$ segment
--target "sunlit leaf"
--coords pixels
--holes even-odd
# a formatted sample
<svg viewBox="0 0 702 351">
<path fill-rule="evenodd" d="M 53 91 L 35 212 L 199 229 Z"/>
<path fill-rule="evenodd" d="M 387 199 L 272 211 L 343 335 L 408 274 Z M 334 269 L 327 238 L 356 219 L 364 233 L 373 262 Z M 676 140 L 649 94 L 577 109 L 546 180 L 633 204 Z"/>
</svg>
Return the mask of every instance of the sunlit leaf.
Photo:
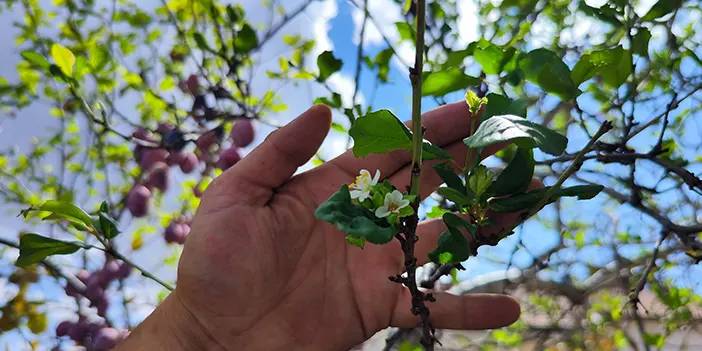
<svg viewBox="0 0 702 351">
<path fill-rule="evenodd" d="M 519 62 L 519 66 L 525 74 L 526 79 L 540 86 L 544 91 L 555 94 L 565 100 L 569 100 L 579 94 L 577 87 L 570 78 L 570 71 L 567 65 L 553 52 L 544 48 L 534 50 L 525 55 Z"/>
<path fill-rule="evenodd" d="M 409 150 L 411 147 L 411 134 L 405 126 L 391 111 L 383 109 L 369 113 L 366 116 L 356 119 L 349 130 L 349 135 L 353 138 L 354 142 L 353 149 L 354 155 L 362 157 L 372 153 L 382 153 L 394 150 L 403 149 Z"/>
<path fill-rule="evenodd" d="M 422 96 L 442 96 L 458 90 L 465 90 L 467 87 L 479 84 L 479 79 L 465 74 L 462 69 L 456 68 L 449 68 L 451 69 L 429 72 L 425 72 L 422 84 Z"/>
<path fill-rule="evenodd" d="M 565 149 L 568 141 L 566 137 L 539 124 L 529 121 L 524 118 L 512 115 L 501 115 L 499 116 L 494 116 L 481 123 L 477 131 L 472 135 L 464 140 L 464 143 L 471 148 L 480 148 L 499 143 L 506 142 L 517 142 L 520 146 L 529 147 L 537 147 L 547 153 L 554 155 L 560 155 Z"/>
<path fill-rule="evenodd" d="M 69 77 L 73 77 L 73 71 L 74 65 L 76 60 L 74 54 L 67 48 L 58 43 L 54 43 L 51 47 L 50 52 L 55 64 L 59 67 L 62 73 Z"/>
</svg>

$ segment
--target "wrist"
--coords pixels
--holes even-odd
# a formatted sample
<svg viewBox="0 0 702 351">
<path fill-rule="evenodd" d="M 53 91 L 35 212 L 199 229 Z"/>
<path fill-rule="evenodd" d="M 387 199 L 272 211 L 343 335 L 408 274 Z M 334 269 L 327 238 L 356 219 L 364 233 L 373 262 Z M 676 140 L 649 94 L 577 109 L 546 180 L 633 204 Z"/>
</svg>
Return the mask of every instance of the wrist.
<svg viewBox="0 0 702 351">
<path fill-rule="evenodd" d="M 226 350 L 212 338 L 195 317 L 182 302 L 174 290 L 130 335 L 126 340 L 118 345 L 116 351 L 128 350 L 132 351 L 149 350 L 203 350 L 222 351 Z"/>
</svg>

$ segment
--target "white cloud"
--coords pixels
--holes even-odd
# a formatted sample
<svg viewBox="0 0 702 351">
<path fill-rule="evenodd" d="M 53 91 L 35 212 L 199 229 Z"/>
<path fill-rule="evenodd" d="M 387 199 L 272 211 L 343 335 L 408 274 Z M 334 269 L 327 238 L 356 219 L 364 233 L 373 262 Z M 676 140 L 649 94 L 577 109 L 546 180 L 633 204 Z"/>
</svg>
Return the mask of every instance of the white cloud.
<svg viewBox="0 0 702 351">
<path fill-rule="evenodd" d="M 333 0 L 326 0 L 321 2 L 312 4 L 306 13 L 313 14 L 314 21 L 312 25 L 313 31 L 313 37 L 316 43 L 314 54 L 318 54 L 324 51 L 333 49 L 333 44 L 328 35 L 331 26 L 329 22 L 338 14 L 338 8 L 337 3 Z"/>
<path fill-rule="evenodd" d="M 410 63 L 414 61 L 414 48 L 412 44 L 407 42 L 398 43 L 399 39 L 399 35 L 396 29 L 395 22 L 404 21 L 402 16 L 401 9 L 396 3 L 391 0 L 369 0 L 368 7 L 369 13 L 373 16 L 373 20 L 368 20 L 366 26 L 364 37 L 364 43 L 366 47 L 383 47 L 386 45 L 383 39 L 383 34 L 392 43 L 401 61 L 393 57 L 392 63 L 399 69 L 404 70 L 405 67 L 402 62 Z M 354 24 L 353 43 L 357 45 L 360 41 L 360 34 L 363 17 L 363 11 L 354 5 L 348 5 L 352 7 L 352 16 Z M 362 6 L 362 1 L 358 0 L 359 5 Z"/>
<path fill-rule="evenodd" d="M 458 29 L 459 39 L 458 46 L 464 47 L 468 44 L 479 39 L 478 26 L 479 17 L 478 16 L 478 8 L 475 0 L 464 0 L 462 1 L 458 1 Z"/>
<path fill-rule="evenodd" d="M 382 34 L 385 34 L 393 43 L 399 39 L 395 26 L 396 22 L 404 20 L 402 16 L 400 7 L 394 2 L 390 0 L 367 0 L 369 13 L 373 16 L 374 21 L 368 20 L 364 36 L 364 43 L 370 46 L 383 44 Z M 361 26 L 364 17 L 362 9 L 350 4 L 352 8 L 352 15 L 354 26 L 353 40 L 354 44 L 358 44 L 360 36 Z M 358 5 L 363 7 L 363 0 L 357 0 Z M 377 23 L 377 28 L 373 23 Z"/>
</svg>

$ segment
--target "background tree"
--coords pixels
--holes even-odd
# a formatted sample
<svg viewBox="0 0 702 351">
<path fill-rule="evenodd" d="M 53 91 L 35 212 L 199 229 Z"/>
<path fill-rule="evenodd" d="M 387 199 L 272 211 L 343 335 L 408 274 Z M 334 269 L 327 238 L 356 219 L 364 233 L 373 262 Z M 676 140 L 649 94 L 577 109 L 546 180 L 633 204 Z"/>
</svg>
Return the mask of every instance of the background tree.
<svg viewBox="0 0 702 351">
<path fill-rule="evenodd" d="M 0 238 L 4 246 L 0 274 L 6 281 L 0 319 L 4 344 L 19 348 L 79 345 L 105 350 L 136 324 L 171 286 L 180 246 L 189 232 L 188 222 L 208 181 L 238 161 L 265 134 L 313 102 L 322 102 L 335 109 L 335 133 L 309 166 L 319 165 L 348 145 L 346 133 L 354 120 L 380 108 L 392 108 L 398 116 L 409 117 L 411 92 L 407 72 L 413 61 L 416 7 L 412 1 L 311 1 L 232 4 L 228 2 L 176 0 L 158 2 L 67 0 L 49 2 L 9 0 L 0 5 L 4 16 L 15 21 L 14 41 L 3 41 L 8 56 L 16 58 L 16 66 L 1 67 L 0 100 L 5 135 L 32 128 L 33 143 L 6 143 L 0 159 L 0 191 L 8 227 Z M 620 349 L 686 348 L 680 333 L 695 332 L 701 317 L 698 261 L 702 258 L 700 99 L 702 86 L 700 1 L 448 1 L 427 1 L 423 85 L 425 109 L 460 99 L 468 87 L 489 97 L 485 115 L 517 114 L 560 131 L 572 140 L 566 154 L 556 157 L 536 151 L 536 177 L 551 185 L 603 121 L 611 120 L 615 127 L 585 157 L 585 163 L 567 184 L 603 184 L 604 192 L 590 202 L 557 201 L 497 245 L 480 249 L 479 256 L 463 264 L 465 271 L 427 265 L 423 273 L 429 287 L 439 274 L 452 273 L 452 279 L 442 278 L 436 287 L 464 294 L 473 291 L 509 291 L 520 297 L 526 316 L 512 328 L 461 338 L 451 333 L 439 334 L 448 348 Z M 29 232 L 72 243 L 61 246 L 49 241 L 50 253 L 79 252 L 65 256 L 26 258 L 25 267 L 15 267 L 19 244 L 45 247 L 47 239 L 21 234 Z M 412 349 L 417 333 L 411 330 L 389 331 L 386 348 Z M 420 216 L 439 217 L 454 204 L 438 194 L 421 205 Z M 353 36 L 355 46 L 326 44 L 325 23 L 334 36 Z M 490 161 L 497 168 L 512 159 L 514 150 L 508 149 Z M 99 219 L 96 223 L 64 203 L 73 203 Z M 325 20 L 312 39 L 308 27 L 321 19 Z M 43 211 L 24 212 L 27 223 L 13 216 L 30 207 Z M 490 281 L 473 279 L 489 271 L 497 271 Z M 334 32 L 352 24 L 354 33 Z M 45 125 L 53 127 L 49 134 L 35 128 Z"/>
</svg>

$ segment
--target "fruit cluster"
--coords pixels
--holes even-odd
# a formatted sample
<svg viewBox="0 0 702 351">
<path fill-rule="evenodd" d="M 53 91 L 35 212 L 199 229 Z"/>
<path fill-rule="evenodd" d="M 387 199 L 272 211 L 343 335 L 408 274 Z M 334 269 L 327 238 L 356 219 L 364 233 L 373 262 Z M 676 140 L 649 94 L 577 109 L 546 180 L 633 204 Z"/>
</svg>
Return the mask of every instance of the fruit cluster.
<svg viewBox="0 0 702 351">
<path fill-rule="evenodd" d="M 234 120 L 229 136 L 231 143 L 229 147 L 223 147 L 224 126 L 221 124 L 213 128 L 207 128 L 205 122 L 218 117 L 223 115 L 207 105 L 207 91 L 213 94 L 216 99 L 226 95 L 221 86 L 205 90 L 200 84 L 197 75 L 191 75 L 179 85 L 186 94 L 193 95 L 194 101 L 190 115 L 202 129 L 194 132 L 184 130 L 180 127 L 167 123 L 160 123 L 153 132 L 144 128 L 138 128 L 132 134 L 132 139 L 135 144 L 134 155 L 142 171 L 142 177 L 127 194 L 126 206 L 133 217 L 143 217 L 148 214 L 152 195 L 155 190 L 163 192 L 167 191 L 170 177 L 169 172 L 171 167 L 178 167 L 185 175 L 197 170 L 201 163 L 205 165 L 203 174 L 213 167 L 225 170 L 237 163 L 241 158 L 239 149 L 250 145 L 254 141 L 255 132 L 251 119 L 245 117 L 226 116 Z M 195 145 L 192 151 L 188 151 L 187 145 L 192 141 Z"/>
<path fill-rule="evenodd" d="M 80 270 L 76 276 L 85 286 L 80 288 L 70 284 L 65 288 L 66 294 L 77 299 L 85 298 L 90 302 L 90 306 L 96 308 L 97 314 L 103 319 L 91 320 L 81 314 L 77 321 L 66 320 L 59 323 L 56 328 L 56 337 L 68 337 L 77 344 L 85 346 L 89 350 L 109 350 L 128 335 L 128 331 L 115 329 L 106 323 L 106 316 L 109 303 L 106 292 L 111 283 L 128 277 L 132 269 L 130 265 L 124 262 L 108 259 L 100 270 L 92 272 L 85 270 Z"/>
<path fill-rule="evenodd" d="M 82 317 L 77 322 L 69 321 L 63 321 L 58 324 L 56 328 L 56 335 L 59 337 L 68 337 L 80 345 L 85 346 L 88 350 L 99 351 L 110 350 L 129 335 L 129 331 L 125 330 L 121 330 L 107 326 L 104 322 L 89 321 Z"/>
<path fill-rule="evenodd" d="M 124 262 L 108 259 L 100 270 L 89 272 L 85 270 L 80 270 L 76 276 L 85 286 L 84 288 L 77 288 L 72 285 L 67 285 L 66 290 L 66 294 L 75 298 L 86 297 L 90 302 L 90 306 L 96 308 L 98 316 L 105 317 L 109 303 L 105 291 L 113 281 L 121 280 L 127 278 L 131 272 L 132 267 Z"/>
</svg>

